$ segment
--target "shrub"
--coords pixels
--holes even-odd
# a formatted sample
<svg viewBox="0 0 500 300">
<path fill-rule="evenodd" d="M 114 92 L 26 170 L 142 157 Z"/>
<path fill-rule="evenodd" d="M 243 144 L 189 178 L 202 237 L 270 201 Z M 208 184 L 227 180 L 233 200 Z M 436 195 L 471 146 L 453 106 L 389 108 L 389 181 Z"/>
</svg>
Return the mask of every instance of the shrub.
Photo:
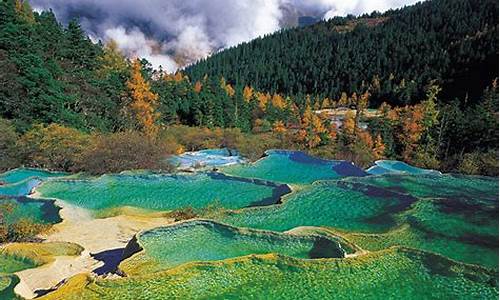
<svg viewBox="0 0 500 300">
<path fill-rule="evenodd" d="M 189 206 L 187 207 L 169 212 L 167 215 L 168 218 L 173 218 L 177 223 L 177 221 L 186 220 L 192 219 L 198 217 L 198 215 L 192 207 Z"/>
<path fill-rule="evenodd" d="M 127 170 L 141 169 L 160 170 L 171 170 L 171 166 L 166 161 L 168 153 L 165 152 L 166 145 L 158 139 L 152 139 L 136 131 L 131 131 L 102 135 L 97 135 L 93 137 L 91 145 L 86 149 L 82 155 L 80 170 L 93 174 L 115 173 Z"/>
<path fill-rule="evenodd" d="M 51 225 L 32 222 L 31 220 L 25 219 L 21 219 L 16 222 L 8 226 L 9 241 L 27 241 L 35 237 L 36 235 L 46 231 L 50 228 Z"/>
<path fill-rule="evenodd" d="M 490 151 L 485 153 L 479 152 L 468 153 L 464 155 L 459 165 L 459 172 L 462 173 L 472 175 L 477 175 L 498 176 L 498 170 L 499 166 L 498 159 L 498 151 Z"/>
<path fill-rule="evenodd" d="M 89 136 L 75 129 L 66 127 L 56 124 L 52 124 L 47 126 L 41 125 L 36 125 L 30 130 L 20 137 L 18 144 L 23 160 L 28 165 L 34 167 L 71 171 L 77 167 L 84 149 L 88 146 L 89 140 Z"/>
</svg>

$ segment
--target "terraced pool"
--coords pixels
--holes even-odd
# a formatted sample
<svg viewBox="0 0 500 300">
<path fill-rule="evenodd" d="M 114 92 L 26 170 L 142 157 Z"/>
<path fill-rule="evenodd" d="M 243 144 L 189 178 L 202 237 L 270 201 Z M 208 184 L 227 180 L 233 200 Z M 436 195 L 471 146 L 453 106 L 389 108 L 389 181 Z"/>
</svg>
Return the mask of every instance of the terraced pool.
<svg viewBox="0 0 500 300">
<path fill-rule="evenodd" d="M 198 174 L 175 175 L 105 175 L 91 180 L 52 180 L 40 186 L 37 190 L 43 198 L 57 198 L 82 207 L 94 210 L 101 210 L 125 206 L 130 206 L 160 211 L 177 209 L 189 206 L 196 208 L 202 208 L 217 202 L 221 207 L 233 209 L 277 203 L 281 196 L 291 191 L 287 186 L 259 180 L 253 180 L 230 177 L 216 173 L 196 173 Z"/>
<path fill-rule="evenodd" d="M 380 232 L 391 228 L 397 225 L 394 215 L 410 207 L 417 199 L 412 197 L 367 185 L 346 183 L 334 181 L 322 181 L 313 184 L 285 197 L 283 204 L 275 206 L 241 210 L 237 212 L 227 214 L 222 218 L 223 222 L 236 226 L 281 231 L 285 231 L 300 226 L 325 226 L 348 230 L 366 232 Z"/>
<path fill-rule="evenodd" d="M 48 178 L 66 176 L 68 173 L 56 172 L 52 172 L 44 170 L 37 169 L 23 168 L 17 168 L 4 173 L 0 174 L 0 182 L 8 184 L 19 182 L 29 178 L 38 178 L 43 180 Z"/>
<path fill-rule="evenodd" d="M 223 173 L 235 176 L 249 178 L 257 178 L 271 181 L 294 184 L 309 184 L 317 180 L 336 179 L 347 176 L 363 176 L 367 174 L 363 171 L 349 162 L 343 161 L 333 161 L 316 158 L 299 151 L 268 150 L 265 157 L 252 164 L 242 164 L 234 165 L 222 168 Z"/>
<path fill-rule="evenodd" d="M 252 230 L 243 230 L 206 220 L 194 220 L 166 227 L 160 227 L 138 234 L 137 245 L 145 250 L 122 263 L 120 268 L 128 274 L 135 273 L 147 273 L 155 271 L 168 269 L 188 262 L 209 261 L 220 260 L 253 254 L 263 254 L 274 253 L 301 258 L 317 258 L 344 257 L 344 251 L 338 242 L 328 238 L 314 235 L 302 236 Z M 134 247 L 135 241 L 132 241 L 130 247 Z"/>
<path fill-rule="evenodd" d="M 23 197 L 9 198 L 0 198 L 0 205 L 8 206 L 8 213 L 5 213 L 4 220 L 7 224 L 12 224 L 22 219 L 29 220 L 36 223 L 49 224 L 54 224 L 62 221 L 59 215 L 60 208 L 54 204 L 54 201 L 50 200 L 40 200 Z"/>
<path fill-rule="evenodd" d="M 119 299 L 162 299 L 171 297 L 185 299 L 320 299 L 407 299 L 498 299 L 498 284 L 496 272 L 473 266 L 457 263 L 440 256 L 404 248 L 392 248 L 386 250 L 348 259 L 300 260 L 294 258 L 271 255 L 241 258 L 216 262 L 183 265 L 168 271 L 116 280 L 91 280 L 84 276 L 75 277 L 55 292 L 41 299 Z"/>
<path fill-rule="evenodd" d="M 365 171 L 371 175 L 399 174 L 402 175 L 406 174 L 415 175 L 438 175 L 442 174 L 439 171 L 427 169 L 424 169 L 412 166 L 400 161 L 386 160 L 380 160 L 375 162 L 375 165 Z"/>
<path fill-rule="evenodd" d="M 22 168 L 17 168 L 19 169 L 14 169 L 1 174 L 0 175 L 0 196 L 12 196 L 10 197 L 24 196 L 28 195 L 32 190 L 42 182 L 47 179 L 59 177 L 66 176 L 67 174 L 59 172 L 51 172 L 43 170 Z"/>
</svg>

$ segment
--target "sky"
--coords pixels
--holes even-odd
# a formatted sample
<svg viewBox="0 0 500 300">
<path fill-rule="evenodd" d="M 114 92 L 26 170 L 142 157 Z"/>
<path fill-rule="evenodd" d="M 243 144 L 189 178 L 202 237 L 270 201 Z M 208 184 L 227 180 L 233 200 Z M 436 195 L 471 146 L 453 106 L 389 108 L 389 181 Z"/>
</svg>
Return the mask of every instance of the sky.
<svg viewBox="0 0 500 300">
<path fill-rule="evenodd" d="M 242 43 L 291 25 L 295 24 L 298 16 L 313 16 L 326 19 L 336 16 L 344 16 L 348 14 L 358 15 L 376 10 L 382 12 L 386 10 L 416 3 L 419 0 L 141 0 L 29 0 L 35 10 L 52 9 L 59 21 L 65 24 L 73 18 L 78 18 L 83 28 L 93 40 L 106 42 L 112 39 L 116 41 L 121 50 L 130 57 L 143 57 L 149 60 L 155 68 L 162 66 L 163 70 L 173 72 L 180 67 L 205 57 L 216 51 Z"/>
</svg>

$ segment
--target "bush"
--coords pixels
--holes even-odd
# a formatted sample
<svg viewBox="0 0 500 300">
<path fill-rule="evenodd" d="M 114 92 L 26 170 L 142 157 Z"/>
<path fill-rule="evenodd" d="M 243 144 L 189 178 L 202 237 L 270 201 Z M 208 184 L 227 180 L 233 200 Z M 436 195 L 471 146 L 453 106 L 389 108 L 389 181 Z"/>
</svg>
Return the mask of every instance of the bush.
<svg viewBox="0 0 500 300">
<path fill-rule="evenodd" d="M 31 220 L 25 219 L 21 219 L 18 221 L 8 226 L 8 240 L 17 242 L 22 241 L 28 241 L 32 239 L 37 235 L 48 230 L 51 226 L 51 225 L 32 222 Z"/>
<path fill-rule="evenodd" d="M 490 151 L 485 153 L 479 152 L 468 153 L 464 155 L 459 165 L 459 172 L 462 173 L 472 175 L 477 175 L 498 176 L 498 170 L 499 166 L 498 159 L 498 151 Z"/>
<path fill-rule="evenodd" d="M 127 170 L 141 169 L 158 170 L 171 170 L 171 166 L 167 163 L 166 159 L 168 154 L 166 150 L 167 145 L 159 139 L 153 139 L 135 131 L 123 132 L 118 133 L 94 136 L 91 145 L 84 151 L 79 169 L 92 174 L 116 173 Z"/>
<path fill-rule="evenodd" d="M 41 125 L 36 125 L 30 130 L 20 137 L 18 144 L 21 154 L 23 163 L 32 167 L 35 167 L 68 171 L 72 171 L 77 168 L 83 152 L 89 143 L 89 136 L 75 129 L 66 127 L 56 124 L 52 124 L 47 126 Z"/>
</svg>

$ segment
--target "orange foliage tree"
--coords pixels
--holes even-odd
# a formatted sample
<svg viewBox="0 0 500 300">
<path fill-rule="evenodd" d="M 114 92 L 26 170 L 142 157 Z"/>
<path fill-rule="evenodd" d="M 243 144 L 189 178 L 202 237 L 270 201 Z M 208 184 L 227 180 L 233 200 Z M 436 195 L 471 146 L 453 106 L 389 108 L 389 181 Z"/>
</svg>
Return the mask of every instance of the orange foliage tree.
<svg viewBox="0 0 500 300">
<path fill-rule="evenodd" d="M 156 135 L 158 131 L 158 127 L 156 123 L 160 116 L 156 109 L 158 105 L 158 95 L 152 92 L 151 93 L 150 85 L 143 77 L 141 71 L 142 67 L 140 62 L 137 58 L 132 65 L 131 78 L 127 81 L 127 85 L 131 98 L 131 102 L 129 107 L 133 114 L 137 123 L 137 127 L 147 135 L 151 137 Z M 177 73 L 176 76 L 181 73 Z"/>
</svg>

